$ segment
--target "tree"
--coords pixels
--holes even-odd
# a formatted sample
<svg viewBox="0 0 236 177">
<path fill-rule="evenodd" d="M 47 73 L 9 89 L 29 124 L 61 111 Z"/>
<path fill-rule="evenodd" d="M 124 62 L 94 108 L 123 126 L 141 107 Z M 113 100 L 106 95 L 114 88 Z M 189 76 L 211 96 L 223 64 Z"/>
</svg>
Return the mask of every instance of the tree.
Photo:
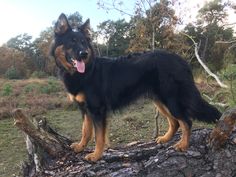
<svg viewBox="0 0 236 177">
<path fill-rule="evenodd" d="M 212 66 L 214 70 L 218 70 L 222 68 L 223 67 L 225 48 L 222 46 L 221 50 L 218 45 L 217 47 L 214 43 L 218 40 L 228 40 L 232 39 L 233 35 L 233 31 L 232 28 L 228 28 L 224 26 L 224 23 L 226 23 L 227 12 L 226 10 L 229 6 L 229 4 L 224 3 L 223 4 L 221 0 L 215 0 L 205 4 L 199 11 L 198 18 L 196 25 L 189 26 L 189 24 L 185 29 L 185 33 L 186 33 L 191 36 L 192 36 L 196 39 L 197 43 L 200 43 L 199 48 L 199 54 L 203 61 L 208 63 Z"/>
<path fill-rule="evenodd" d="M 0 75 L 3 76 L 5 75 L 8 70 L 9 69 L 11 68 L 15 70 L 19 74 L 19 78 L 23 78 L 24 77 L 29 73 L 26 72 L 28 72 L 26 68 L 27 68 L 27 66 L 24 60 L 24 52 L 17 50 L 13 48 L 10 48 L 6 46 L 2 46 L 1 48 L 0 46 L 0 64 L 1 62 L 0 69 Z"/>
<path fill-rule="evenodd" d="M 123 1 L 118 1 L 114 0 L 110 3 L 103 0 L 99 0 L 98 5 L 107 11 L 115 9 L 123 14 L 131 16 L 131 24 L 132 28 L 130 33 L 131 39 L 128 51 L 136 51 L 153 50 L 157 47 L 165 48 L 170 47 L 171 43 L 169 41 L 173 36 L 174 32 L 173 30 L 178 20 L 173 9 L 170 6 L 169 1 L 165 0 L 158 2 L 155 0 L 135 0 L 135 12 L 131 13 L 126 10 L 122 9 Z"/>
<path fill-rule="evenodd" d="M 30 75 L 31 72 L 36 69 L 36 66 L 34 62 L 34 56 L 35 56 L 34 52 L 34 48 L 32 42 L 32 36 L 29 35 L 25 33 L 23 34 L 17 35 L 17 36 L 10 39 L 6 44 L 7 47 L 17 50 L 23 53 L 23 56 L 21 60 L 26 63 L 27 69 L 27 75 Z M 14 60 L 16 60 L 18 59 L 14 57 Z M 19 66 L 15 66 L 16 68 Z"/>
<path fill-rule="evenodd" d="M 53 37 L 53 29 L 54 28 L 50 27 L 40 33 L 40 36 L 34 40 L 33 44 L 34 50 L 34 57 L 35 65 L 37 66 L 37 70 L 43 71 L 49 74 L 53 75 L 55 71 L 55 65 L 54 60 L 50 58 L 49 53 L 50 47 Z"/>
<path fill-rule="evenodd" d="M 70 24 L 71 27 L 74 28 L 74 29 L 79 27 L 82 23 L 82 17 L 80 13 L 78 12 L 74 12 L 76 13 L 71 14 L 68 16 L 68 20 Z"/>
<path fill-rule="evenodd" d="M 106 56 L 116 56 L 123 55 L 128 47 L 129 42 L 130 38 L 129 33 L 130 29 L 130 24 L 123 19 L 115 21 L 108 20 L 103 22 L 99 24 L 98 29 L 98 33 L 100 34 L 100 38 L 104 38 L 103 39 L 106 45 Z"/>
<path fill-rule="evenodd" d="M 143 48 L 151 50 L 153 50 L 156 48 L 172 48 L 172 43 L 174 36 L 174 30 L 177 23 L 178 19 L 175 15 L 175 11 L 168 5 L 170 5 L 168 1 L 164 0 L 159 3 L 155 2 L 155 4 L 152 4 L 148 3 L 149 5 L 149 9 L 146 9 L 145 13 L 143 13 L 141 8 L 140 8 L 136 11 L 137 15 L 136 16 L 132 18 L 131 23 L 133 23 L 133 30 L 131 33 L 132 35 L 129 50 L 132 51 L 138 51 L 143 50 Z"/>
<path fill-rule="evenodd" d="M 137 16 L 131 18 L 130 24 L 131 22 L 130 40 L 128 51 L 133 52 L 149 50 L 151 49 L 150 39 L 150 35 L 148 34 L 147 23 L 146 18 L 145 18 L 141 16 L 137 15 Z"/>
<path fill-rule="evenodd" d="M 32 36 L 31 36 L 26 33 L 18 35 L 15 37 L 14 37 L 7 41 L 6 46 L 7 44 L 7 47 L 16 49 L 20 51 L 27 52 L 29 52 L 32 46 L 31 39 L 32 41 Z"/>
</svg>

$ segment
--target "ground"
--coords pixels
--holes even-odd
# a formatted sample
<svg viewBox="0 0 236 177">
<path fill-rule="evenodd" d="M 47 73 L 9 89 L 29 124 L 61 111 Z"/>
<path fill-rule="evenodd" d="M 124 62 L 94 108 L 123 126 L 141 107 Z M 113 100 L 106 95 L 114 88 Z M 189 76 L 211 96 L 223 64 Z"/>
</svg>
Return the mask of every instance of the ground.
<svg viewBox="0 0 236 177">
<path fill-rule="evenodd" d="M 43 116 L 47 118 L 50 124 L 55 130 L 71 139 L 76 140 L 80 139 L 81 127 L 81 116 L 75 105 L 71 104 L 68 99 L 62 83 L 58 80 L 54 78 L 50 78 L 48 79 L 40 79 L 18 80 L 10 81 L 8 80 L 0 79 L 0 176 L 6 177 L 7 176 L 13 176 L 13 174 L 18 174 L 22 162 L 26 157 L 26 153 L 24 139 L 22 134 L 13 124 L 13 120 L 9 112 L 15 108 L 23 108 L 31 117 Z M 155 108 L 150 100 L 141 99 L 136 102 L 125 109 L 109 114 L 109 135 L 112 147 L 116 147 L 134 141 L 148 141 L 153 140 L 153 135 L 155 127 L 155 119 L 154 121 Z M 201 127 L 210 127 L 213 125 L 208 125 L 198 122 L 194 122 L 194 128 Z M 166 123 L 165 119 L 161 119 L 161 134 L 166 130 Z M 207 89 L 204 90 L 208 91 L 210 90 L 203 85 L 199 85 Z M 89 144 L 93 147 L 93 142 Z"/>
</svg>

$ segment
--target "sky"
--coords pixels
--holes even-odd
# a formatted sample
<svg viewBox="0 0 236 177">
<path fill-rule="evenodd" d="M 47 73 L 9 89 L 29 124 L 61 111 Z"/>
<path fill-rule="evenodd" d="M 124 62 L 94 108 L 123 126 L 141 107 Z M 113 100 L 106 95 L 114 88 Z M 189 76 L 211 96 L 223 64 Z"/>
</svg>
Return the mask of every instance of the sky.
<svg viewBox="0 0 236 177">
<path fill-rule="evenodd" d="M 27 33 L 33 37 L 37 37 L 40 33 L 48 27 L 52 26 L 52 22 L 57 20 L 57 19 L 62 12 L 66 14 L 72 14 L 77 11 L 82 15 L 84 21 L 88 18 L 90 18 L 90 23 L 94 29 L 99 23 L 109 19 L 114 20 L 121 18 L 128 18 L 122 15 L 118 12 L 114 11 L 109 11 L 109 13 L 102 9 L 97 6 L 97 0 L 0 0 L 0 46 L 11 38 L 16 36 L 20 34 Z M 132 7 L 134 5 L 129 5 Z M 129 4 L 131 4 L 131 0 Z"/>
<path fill-rule="evenodd" d="M 35 38 L 39 36 L 40 32 L 44 30 L 48 27 L 52 27 L 52 22 L 57 20 L 57 19 L 62 12 L 69 15 L 77 11 L 82 15 L 84 21 L 89 17 L 92 28 L 96 29 L 97 25 L 102 22 L 109 19 L 112 20 L 116 20 L 124 18 L 128 19 L 129 17 L 121 14 L 115 10 L 107 12 L 103 9 L 99 8 L 97 4 L 98 0 L 0 0 L 0 46 L 11 38 L 16 36 L 20 34 L 27 33 Z M 182 0 L 188 9 L 193 8 L 200 5 L 198 0 Z M 124 5 L 131 13 L 134 9 L 134 4 L 135 0 L 124 0 Z M 194 18 L 194 12 L 190 10 L 191 18 Z M 207 0 L 202 0 L 199 2 L 204 2 Z M 236 19 L 235 15 L 232 19 Z M 178 6 L 176 10 L 178 13 Z"/>
</svg>

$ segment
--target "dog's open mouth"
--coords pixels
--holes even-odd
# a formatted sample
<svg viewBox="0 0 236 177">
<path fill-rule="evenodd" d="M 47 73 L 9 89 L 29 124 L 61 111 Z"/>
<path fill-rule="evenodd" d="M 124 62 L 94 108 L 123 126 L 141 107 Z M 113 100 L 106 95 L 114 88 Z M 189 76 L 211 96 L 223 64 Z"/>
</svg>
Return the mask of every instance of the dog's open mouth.
<svg viewBox="0 0 236 177">
<path fill-rule="evenodd" d="M 72 59 L 72 63 L 75 68 L 76 68 L 79 73 L 84 73 L 85 71 L 85 62 L 82 60 L 79 61 L 75 59 Z"/>
</svg>

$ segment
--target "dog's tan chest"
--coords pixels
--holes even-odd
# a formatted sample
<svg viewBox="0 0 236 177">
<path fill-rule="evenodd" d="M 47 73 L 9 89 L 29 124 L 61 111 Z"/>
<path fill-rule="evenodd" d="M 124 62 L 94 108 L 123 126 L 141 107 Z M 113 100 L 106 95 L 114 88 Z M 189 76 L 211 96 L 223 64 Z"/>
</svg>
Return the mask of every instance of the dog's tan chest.
<svg viewBox="0 0 236 177">
<path fill-rule="evenodd" d="M 85 94 L 81 92 L 80 91 L 77 95 L 73 95 L 69 93 L 68 94 L 69 99 L 71 102 L 75 101 L 79 103 L 84 103 L 85 101 Z"/>
</svg>

